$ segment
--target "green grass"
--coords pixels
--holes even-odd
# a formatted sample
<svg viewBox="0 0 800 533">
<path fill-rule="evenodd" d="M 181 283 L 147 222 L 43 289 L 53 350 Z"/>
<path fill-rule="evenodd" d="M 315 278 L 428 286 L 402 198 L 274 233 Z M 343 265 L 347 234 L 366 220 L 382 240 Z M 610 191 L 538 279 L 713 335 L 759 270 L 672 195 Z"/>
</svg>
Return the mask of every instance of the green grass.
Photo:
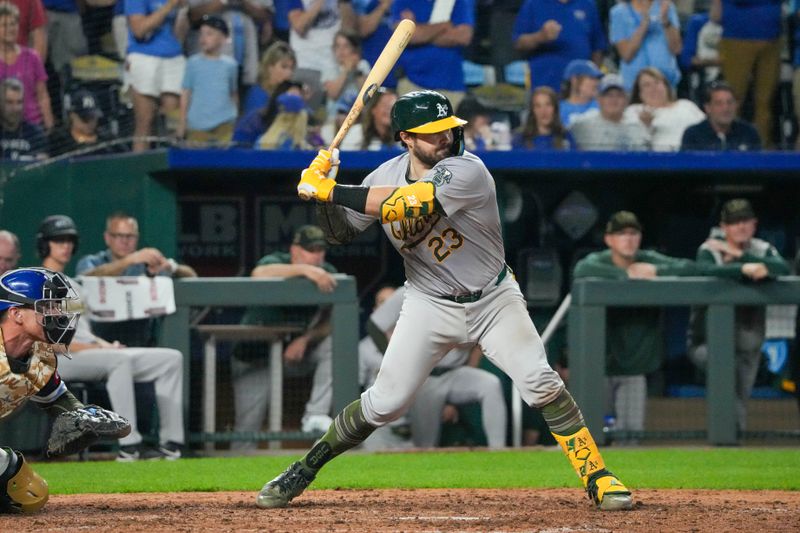
<svg viewBox="0 0 800 533">
<path fill-rule="evenodd" d="M 523 451 L 372 454 L 346 454 L 336 459 L 323 470 L 312 488 L 511 488 L 579 487 L 579 482 L 559 450 L 527 450 Z M 608 450 L 603 453 L 607 464 L 631 488 L 760 489 L 800 490 L 800 449 L 723 448 L 673 449 Z M 274 456 L 186 459 L 174 462 L 140 462 L 136 463 L 94 462 L 37 463 L 33 466 L 48 482 L 53 494 L 244 490 L 255 491 L 285 468 L 296 456 Z"/>
</svg>

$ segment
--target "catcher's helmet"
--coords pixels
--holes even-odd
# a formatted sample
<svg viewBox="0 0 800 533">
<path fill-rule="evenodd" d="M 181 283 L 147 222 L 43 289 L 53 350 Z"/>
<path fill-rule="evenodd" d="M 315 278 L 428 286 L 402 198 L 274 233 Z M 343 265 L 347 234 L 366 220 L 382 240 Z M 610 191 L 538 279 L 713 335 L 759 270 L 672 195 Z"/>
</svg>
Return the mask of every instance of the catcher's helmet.
<svg viewBox="0 0 800 533">
<path fill-rule="evenodd" d="M 449 129 L 459 129 L 468 122 L 455 116 L 452 105 L 446 96 L 435 91 L 425 90 L 410 92 L 398 98 L 392 108 L 391 113 L 392 127 L 394 131 L 395 140 L 400 140 L 399 135 L 401 131 L 416 133 L 437 133 Z"/>
<path fill-rule="evenodd" d="M 45 259 L 49 254 L 49 246 L 48 241 L 66 237 L 71 239 L 74 243 L 73 254 L 77 251 L 79 239 L 77 228 L 72 218 L 65 215 L 51 215 L 42 220 L 36 235 L 37 245 L 37 251 L 41 259 Z"/>
<path fill-rule="evenodd" d="M 69 345 L 74 335 L 81 308 L 81 303 L 69 280 L 63 274 L 42 268 L 21 268 L 6 272 L 0 278 L 0 313 L 12 307 L 27 307 L 35 310 L 39 323 L 44 329 L 48 343 Z"/>
</svg>

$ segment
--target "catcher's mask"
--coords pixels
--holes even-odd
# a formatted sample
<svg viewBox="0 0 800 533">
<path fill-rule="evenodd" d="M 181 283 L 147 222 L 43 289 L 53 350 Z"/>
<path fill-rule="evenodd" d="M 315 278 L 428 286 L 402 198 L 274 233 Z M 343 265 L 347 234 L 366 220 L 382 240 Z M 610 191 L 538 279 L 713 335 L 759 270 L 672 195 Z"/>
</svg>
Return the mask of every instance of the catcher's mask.
<svg viewBox="0 0 800 533">
<path fill-rule="evenodd" d="M 22 268 L 9 271 L 0 276 L 0 312 L 13 307 L 22 307 L 34 309 L 38 322 L 44 329 L 47 341 L 52 344 L 61 344 L 67 347 L 74 336 L 82 305 L 75 291 L 66 277 L 62 274 L 42 268 Z"/>
<path fill-rule="evenodd" d="M 395 140 L 400 141 L 400 131 L 426 134 L 442 132 L 450 128 L 453 132 L 453 143 L 451 147 L 451 155 L 463 155 L 464 147 L 463 126 L 468 122 L 455 116 L 452 105 L 447 97 L 437 91 L 425 90 L 411 92 L 399 97 L 393 106 L 391 112 L 391 119 Z"/>
</svg>

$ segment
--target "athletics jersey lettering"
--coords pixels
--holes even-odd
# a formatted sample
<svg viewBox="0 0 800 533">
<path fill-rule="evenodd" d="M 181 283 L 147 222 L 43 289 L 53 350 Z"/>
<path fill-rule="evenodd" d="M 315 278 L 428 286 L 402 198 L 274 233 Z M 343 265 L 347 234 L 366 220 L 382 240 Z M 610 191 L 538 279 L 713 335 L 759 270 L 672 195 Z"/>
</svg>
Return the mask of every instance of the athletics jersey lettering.
<svg viewBox="0 0 800 533">
<path fill-rule="evenodd" d="M 504 253 L 494 180 L 485 166 L 476 156 L 467 152 L 462 156 L 448 157 L 429 170 L 421 180 L 435 184 L 436 212 L 382 225 L 393 246 L 402 254 L 407 280 L 417 289 L 432 295 L 457 295 L 482 290 L 496 279 L 504 265 Z M 409 155 L 403 154 L 381 165 L 362 182 L 364 186 L 383 186 L 400 187 L 408 184 Z M 348 210 L 348 221 L 361 232 L 375 222 L 375 218 Z"/>
<path fill-rule="evenodd" d="M 406 250 L 413 248 L 423 240 L 431 231 L 441 217 L 438 213 L 435 213 L 412 219 L 406 219 L 389 224 L 391 233 L 394 238 L 403 242 L 399 249 Z"/>
</svg>

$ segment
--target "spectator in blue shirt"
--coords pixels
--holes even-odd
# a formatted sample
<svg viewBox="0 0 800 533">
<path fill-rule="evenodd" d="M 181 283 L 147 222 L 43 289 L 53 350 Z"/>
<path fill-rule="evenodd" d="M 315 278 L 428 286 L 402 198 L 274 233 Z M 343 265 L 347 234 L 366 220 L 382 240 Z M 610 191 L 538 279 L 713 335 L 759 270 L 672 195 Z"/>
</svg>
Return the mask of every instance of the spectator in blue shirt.
<svg viewBox="0 0 800 533">
<path fill-rule="evenodd" d="M 683 135 L 681 150 L 707 150 L 724 151 L 728 150 L 747 151 L 760 150 L 761 142 L 758 133 L 751 124 L 737 118 L 738 104 L 732 89 L 726 82 L 713 82 L 708 88 L 705 95 L 704 104 L 707 119 L 686 129 Z"/>
<path fill-rule="evenodd" d="M 129 33 L 126 66 L 127 81 L 131 86 L 135 120 L 133 150 L 136 152 L 148 149 L 149 143 L 143 137 L 151 135 L 153 122 L 157 111 L 163 113 L 168 120 L 172 119 L 177 127 L 181 88 L 186 61 L 182 51 L 182 46 L 175 32 L 179 9 L 186 4 L 186 0 L 125 0 L 125 11 L 128 21 Z"/>
<path fill-rule="evenodd" d="M 743 103 L 751 83 L 753 82 L 754 123 L 766 148 L 772 146 L 772 128 L 773 124 L 772 105 L 779 79 L 782 25 L 780 0 L 712 0 L 710 14 L 712 20 L 719 21 L 722 27 L 722 36 L 719 46 L 719 51 L 723 78 L 730 84 L 738 101 Z"/>
<path fill-rule="evenodd" d="M 542 150 L 570 150 L 575 148 L 576 144 L 572 136 L 561 123 L 559 112 L 558 98 L 556 92 L 548 86 L 536 88 L 531 95 L 530 106 L 528 117 L 520 132 L 514 136 L 512 143 L 513 149 Z"/>
<path fill-rule="evenodd" d="M 689 79 L 690 98 L 697 101 L 703 99 L 700 91 L 705 85 L 718 79 L 720 75 L 720 65 L 718 48 L 722 30 L 719 24 L 710 20 L 708 13 L 698 13 L 691 16 L 687 22 L 684 37 L 684 45 L 678 59 L 679 64 L 685 77 Z"/>
<path fill-rule="evenodd" d="M 512 36 L 516 50 L 527 55 L 531 74 L 530 87 L 549 86 L 555 91 L 559 91 L 563 73 L 570 60 L 577 59 L 590 59 L 599 65 L 607 48 L 607 40 L 594 0 L 526 0 L 521 8 L 515 23 Z"/>
<path fill-rule="evenodd" d="M 241 77 L 239 81 L 245 87 L 253 85 L 257 82 L 260 52 L 259 44 L 260 34 L 257 26 L 271 27 L 273 4 L 272 0 L 188 0 L 189 7 L 188 17 L 193 26 L 199 25 L 204 15 L 213 15 L 221 17 L 229 27 L 229 37 L 223 45 L 222 53 L 233 58 L 236 62 L 240 70 Z M 196 33 L 192 33 L 187 40 L 187 53 L 192 54 L 199 51 L 199 45 Z"/>
<path fill-rule="evenodd" d="M 447 96 L 453 107 L 457 108 L 466 93 L 463 72 L 463 51 L 472 41 L 475 22 L 475 7 L 474 0 L 455 0 L 448 18 L 430 18 L 438 14 L 433 12 L 434 2 L 427 0 L 394 0 L 392 7 L 392 17 L 395 25 L 403 19 L 410 19 L 416 22 L 416 30 L 403 54 L 399 58 L 398 64 L 406 76 L 398 81 L 398 94 L 405 94 L 412 91 L 424 89 L 435 90 Z"/>
<path fill-rule="evenodd" d="M 618 3 L 610 10 L 610 32 L 611 40 L 620 55 L 620 69 L 627 91 L 631 91 L 638 72 L 645 67 L 656 67 L 663 73 L 672 87 L 676 87 L 681 78 L 676 57 L 682 49 L 682 43 L 677 12 L 671 0 L 631 0 Z"/>
<path fill-rule="evenodd" d="M 288 16 L 289 6 L 289 0 L 273 0 L 274 13 L 272 21 L 271 37 L 276 40 L 288 42 L 290 27 Z M 264 38 L 264 32 L 270 33 L 270 30 L 262 30 L 262 35 L 261 40 L 262 44 L 270 42 Z"/>
<path fill-rule="evenodd" d="M 288 92 L 293 93 L 302 93 L 302 84 L 288 80 L 282 83 L 276 88 L 267 105 L 253 111 L 242 117 L 237 124 L 233 134 L 233 142 L 243 148 L 255 148 L 256 143 L 272 124 L 280 111 L 281 106 L 291 108 L 296 102 L 295 98 L 281 97 Z"/>
<path fill-rule="evenodd" d="M 598 109 L 598 103 L 597 99 L 599 79 L 603 76 L 600 70 L 592 61 L 575 59 L 571 61 L 566 68 L 563 75 L 564 87 L 560 104 L 560 116 L 562 124 L 567 128 L 571 127 L 572 123 L 590 110 Z"/>
<path fill-rule="evenodd" d="M 362 49 L 363 57 L 370 65 L 374 64 L 393 32 L 391 14 L 391 7 L 394 0 L 353 0 L 353 7 L 357 17 L 357 25 L 358 33 L 362 39 Z M 394 68 L 388 75 L 382 86 L 394 89 L 397 85 L 397 79 Z"/>
<path fill-rule="evenodd" d="M 185 132 L 188 141 L 228 143 L 231 139 L 238 108 L 238 91 L 237 87 L 238 69 L 237 64 L 232 58 L 221 53 L 222 48 L 229 34 L 228 25 L 221 17 L 214 15 L 204 15 L 201 20 L 199 30 L 199 42 L 202 52 L 195 54 L 188 60 L 182 86 L 183 90 L 181 100 L 181 124 L 178 137 L 183 137 Z"/>
<path fill-rule="evenodd" d="M 302 86 L 295 84 L 290 84 L 286 90 L 275 97 L 270 103 L 265 114 L 265 132 L 256 142 L 256 148 L 267 150 L 303 150 L 316 149 L 317 145 L 313 145 L 310 141 L 316 141 L 313 134 L 316 133 L 316 128 L 309 128 L 309 111 L 308 106 L 303 96 Z"/>
<path fill-rule="evenodd" d="M 254 111 L 264 107 L 268 104 L 270 95 L 282 83 L 291 79 L 295 72 L 297 62 L 295 54 L 287 42 L 283 41 L 274 41 L 267 49 L 262 57 L 259 72 L 258 83 L 250 87 L 246 96 L 241 115 L 245 116 Z"/>
</svg>

